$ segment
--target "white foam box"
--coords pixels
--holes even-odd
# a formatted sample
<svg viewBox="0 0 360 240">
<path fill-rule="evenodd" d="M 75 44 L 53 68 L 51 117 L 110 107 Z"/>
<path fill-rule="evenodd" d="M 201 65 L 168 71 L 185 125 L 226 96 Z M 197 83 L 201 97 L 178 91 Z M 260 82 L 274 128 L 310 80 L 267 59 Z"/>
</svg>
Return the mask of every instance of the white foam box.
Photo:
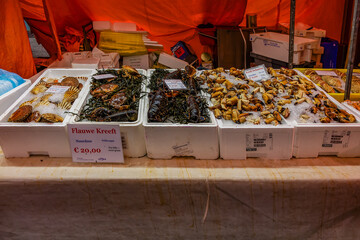
<svg viewBox="0 0 360 240">
<path fill-rule="evenodd" d="M 71 64 L 72 66 L 72 68 L 77 68 L 94 69 L 98 69 L 100 60 L 99 58 L 87 58 L 83 59 L 74 59 Z"/>
<path fill-rule="evenodd" d="M 187 124 L 171 123 L 163 123 L 149 122 L 148 118 L 149 100 L 147 95 L 145 101 L 144 117 L 145 139 L 148 158 L 159 159 L 171 159 L 172 157 L 183 156 L 191 156 L 197 159 L 217 159 L 219 156 L 219 145 L 217 128 L 217 124 L 213 115 L 209 111 L 210 123 L 191 123 Z M 149 80 L 154 69 L 148 69 L 148 76 Z"/>
<path fill-rule="evenodd" d="M 360 139 L 360 119 L 357 115 L 350 111 L 328 94 L 324 92 L 321 88 L 314 83 L 315 87 L 320 91 L 325 93 L 328 98 L 341 109 L 345 110 L 352 114 L 356 117 L 356 123 L 299 123 L 295 121 L 291 122 L 294 126 L 294 133 L 293 156 L 297 158 L 317 157 L 320 155 L 334 155 L 340 157 L 360 157 L 360 144 L 358 139 Z M 295 70 L 300 75 L 312 81 L 299 71 Z"/>
<path fill-rule="evenodd" d="M 26 81 L 22 84 L 7 92 L 0 96 L 0 115 L 6 111 L 24 92 L 28 89 L 31 84 L 31 81 L 29 80 L 24 80 Z"/>
<path fill-rule="evenodd" d="M 121 32 L 136 31 L 137 29 L 136 30 L 136 25 L 135 23 L 119 22 L 113 22 L 111 25 L 111 30 L 114 32 Z"/>
<path fill-rule="evenodd" d="M 79 121 L 79 116 L 74 116 L 70 119 L 69 123 L 75 124 L 92 125 L 90 124 L 109 125 L 116 125 L 120 126 L 120 130 L 123 147 L 124 156 L 129 157 L 143 157 L 146 153 L 144 134 L 143 118 L 144 112 L 144 98 L 140 99 L 138 113 L 138 119 L 134 122 L 107 122 Z M 84 96 L 80 99 L 78 104 L 76 108 L 81 112 L 87 101 L 91 96 L 89 92 L 91 87 L 91 83 L 86 87 Z M 137 69 L 138 72 L 146 76 L 146 70 Z M 145 82 L 142 87 L 144 93 L 145 91 Z"/>
<path fill-rule="evenodd" d="M 96 31 L 102 31 L 111 30 L 111 25 L 112 25 L 110 21 L 93 21 L 93 29 Z"/>
<path fill-rule="evenodd" d="M 150 68 L 149 67 L 149 55 L 147 54 L 143 55 L 131 56 L 127 56 L 123 57 L 123 65 L 127 65 L 135 68 L 146 69 Z"/>
<path fill-rule="evenodd" d="M 120 56 L 118 53 L 109 53 L 107 54 L 103 54 L 100 56 L 99 69 L 115 68 L 119 68 L 119 64 Z"/>
<path fill-rule="evenodd" d="M 221 158 L 230 160 L 243 159 L 251 157 L 267 159 L 290 159 L 292 156 L 292 151 L 294 127 L 286 123 L 285 121 L 277 126 L 270 125 L 251 125 L 237 124 L 231 121 L 221 119 L 216 121 L 218 121 L 219 131 L 220 153 Z"/>
<path fill-rule="evenodd" d="M 158 62 L 159 63 L 166 66 L 170 68 L 177 69 L 182 69 L 189 64 L 187 62 L 177 58 L 171 55 L 164 53 L 160 53 L 159 57 Z"/>
<path fill-rule="evenodd" d="M 11 107 L 0 116 L 0 145 L 6 158 L 15 157 L 28 157 L 31 155 L 47 155 L 51 157 L 71 157 L 71 154 L 66 129 L 66 125 L 69 121 L 71 117 L 71 113 L 67 115 L 62 123 L 18 123 L 8 122 L 8 119 L 11 115 L 19 106 L 23 101 L 23 99 L 43 77 L 58 78 L 65 76 L 81 77 L 90 77 L 97 71 L 88 69 L 47 69 L 23 94 Z M 77 107 L 80 97 L 75 102 L 69 111 L 70 112 L 77 113 L 78 111 Z M 81 96 L 84 92 L 90 81 L 88 80 L 79 94 Z"/>
<path fill-rule="evenodd" d="M 256 54 L 279 60 L 284 62 L 288 62 L 289 50 L 289 35 L 271 32 L 266 32 L 264 33 L 250 34 L 250 40 L 252 44 L 252 51 Z M 318 41 L 306 38 L 298 37 L 294 37 L 294 50 L 293 63 L 297 65 L 303 62 L 311 62 L 312 49 L 316 49 Z"/>
</svg>

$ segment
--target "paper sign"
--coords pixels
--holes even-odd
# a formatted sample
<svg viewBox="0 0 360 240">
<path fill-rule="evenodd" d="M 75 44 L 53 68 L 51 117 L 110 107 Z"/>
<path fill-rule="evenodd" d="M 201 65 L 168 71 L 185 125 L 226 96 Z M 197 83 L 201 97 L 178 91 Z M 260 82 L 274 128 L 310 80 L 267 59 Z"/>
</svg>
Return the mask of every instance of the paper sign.
<svg viewBox="0 0 360 240">
<path fill-rule="evenodd" d="M 68 124 L 68 132 L 69 140 L 71 148 L 72 156 L 74 162 L 91 162 L 114 163 L 123 163 L 124 161 L 122 143 L 120 131 L 120 127 L 115 125 L 107 125 L 93 124 L 89 125 L 77 124 Z"/>
<path fill-rule="evenodd" d="M 333 131 L 326 130 L 324 134 L 322 147 L 329 147 L 333 148 L 334 147 L 343 148 L 347 148 L 349 142 L 351 131 L 342 130 L 336 131 L 335 130 Z"/>
<path fill-rule="evenodd" d="M 333 71 L 319 71 L 315 70 L 316 73 L 321 76 L 331 76 L 338 77 L 338 75 Z"/>
<path fill-rule="evenodd" d="M 244 70 L 244 73 L 247 79 L 249 79 L 255 81 L 267 80 L 268 79 L 272 77 L 267 73 L 267 69 L 266 69 L 265 65 L 260 65 L 258 66 Z"/>
<path fill-rule="evenodd" d="M 48 90 L 47 88 L 46 93 L 64 93 L 71 87 L 69 86 L 62 86 L 58 85 L 55 85 L 51 86 Z"/>
<path fill-rule="evenodd" d="M 117 77 L 112 74 L 103 74 L 99 75 L 96 75 L 92 77 L 96 79 L 97 80 L 109 79 Z"/>
<path fill-rule="evenodd" d="M 182 81 L 183 80 L 177 79 L 165 79 L 164 81 L 167 86 L 169 89 L 170 90 L 187 90 L 187 88 Z"/>
<path fill-rule="evenodd" d="M 360 78 L 360 73 L 355 73 L 354 71 L 353 75 L 359 78 Z"/>
<path fill-rule="evenodd" d="M 273 135 L 272 133 L 254 134 L 256 133 L 252 134 L 246 134 L 246 151 L 251 152 L 262 151 L 269 150 L 269 151 L 273 150 Z"/>
</svg>

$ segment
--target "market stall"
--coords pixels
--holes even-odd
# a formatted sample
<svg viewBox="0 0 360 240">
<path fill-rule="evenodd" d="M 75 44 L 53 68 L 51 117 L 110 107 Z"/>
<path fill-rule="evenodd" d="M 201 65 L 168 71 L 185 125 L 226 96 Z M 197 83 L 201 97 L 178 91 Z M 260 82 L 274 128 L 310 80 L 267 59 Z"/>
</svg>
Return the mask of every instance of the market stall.
<svg viewBox="0 0 360 240">
<path fill-rule="evenodd" d="M 359 224 L 360 156 L 359 140 L 360 135 L 359 78 L 354 67 L 354 50 L 351 42 L 348 69 L 318 69 L 324 49 L 321 39 L 326 31 L 312 28 L 294 32 L 295 1 L 283 1 L 257 10 L 263 21 L 267 19 L 269 11 L 276 7 L 276 30 L 284 18 L 282 10 L 286 7 L 291 13 L 289 35 L 268 31 L 267 27 L 243 28 L 254 32 L 248 36 L 254 54 L 277 60 L 290 67 L 269 67 L 253 62 L 250 69 L 246 63 L 246 40 L 240 26 L 245 13 L 263 4 L 238 0 L 235 4 L 225 3 L 219 8 L 202 2 L 182 3 L 178 1 L 166 6 L 161 1 L 148 4 L 134 2 L 134 12 L 107 12 L 112 7 L 119 7 L 119 1 L 107 1 L 99 8 L 97 1 L 73 2 L 73 10 L 67 1 L 52 3 L 45 0 L 6 2 L 6 9 L 16 14 L 20 31 L 21 11 L 39 40 L 56 61 L 46 69 L 34 76 L 28 46 L 19 42 L 20 50 L 10 54 L 9 58 L 24 56 L 17 64 L 0 62 L 0 67 L 9 69 L 31 79 L 18 95 L 7 94 L 7 102 L 13 103 L 0 113 L 0 239 L 155 239 L 355 239 L 360 238 Z M 214 66 L 216 59 L 212 58 L 218 39 L 202 28 L 209 20 L 216 28 L 224 24 L 232 30 L 223 29 L 224 37 L 235 28 L 244 39 L 244 68 Z M 320 1 L 309 6 L 300 2 L 297 7 L 302 21 L 311 22 L 303 13 L 312 13 L 311 7 L 319 9 L 317 26 L 326 28 L 330 37 L 340 39 L 336 27 L 342 23 L 326 24 L 329 16 L 323 11 L 345 7 L 337 1 L 325 4 Z M 312 68 L 292 69 L 293 64 L 301 66 L 306 61 Z M 358 20 L 358 6 L 356 1 L 353 19 Z M 353 25 L 351 36 L 356 39 L 357 26 Z M 160 46 L 167 48 L 164 52 L 148 48 Z M 210 38 L 211 44 L 206 45 L 200 36 Z M 304 33 L 317 35 L 308 39 L 300 35 Z M 63 49 L 77 51 L 62 54 Z M 169 24 L 175 25 L 169 35 Z M 342 19 L 340 13 L 332 18 Z M 91 25 L 97 32 L 86 28 Z M 138 23 L 115 22 L 120 20 Z M 255 33 L 259 28 L 266 32 Z M 20 64 L 25 71 L 18 71 Z"/>
</svg>

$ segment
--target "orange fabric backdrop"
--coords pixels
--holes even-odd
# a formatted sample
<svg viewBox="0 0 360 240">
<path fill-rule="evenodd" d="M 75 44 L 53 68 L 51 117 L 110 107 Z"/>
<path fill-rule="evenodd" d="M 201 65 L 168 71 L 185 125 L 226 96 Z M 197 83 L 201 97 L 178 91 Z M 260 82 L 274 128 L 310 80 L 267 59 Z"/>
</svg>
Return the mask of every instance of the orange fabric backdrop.
<svg viewBox="0 0 360 240">
<path fill-rule="evenodd" d="M 342 22 L 345 0 L 296 0 L 296 22 L 302 22 L 307 24 L 327 31 L 327 37 L 329 37 L 340 41 L 342 26 Z M 246 13 L 257 13 L 258 25 L 261 26 L 276 26 L 277 22 L 277 18 L 279 18 L 279 22 L 289 22 L 290 16 L 290 0 L 275 0 L 271 1 L 267 0 L 249 0 L 247 6 Z M 245 17 L 241 25 L 245 25 Z M 278 6 L 280 11 L 278 13 Z"/>
<path fill-rule="evenodd" d="M 18 1 L 10 0 L 1 0 L 0 13 L 0 47 L 1 45 L 0 54 L 0 68 L 4 69 L 8 71 L 14 72 L 18 74 L 24 78 L 28 78 L 36 73 L 34 62 L 32 58 L 32 54 L 23 18 L 20 7 Z"/>
<path fill-rule="evenodd" d="M 81 26 L 95 20 L 123 21 L 134 22 L 140 27 L 149 32 L 149 38 L 155 40 L 164 45 L 164 50 L 169 52 L 171 47 L 178 41 L 182 40 L 191 45 L 198 56 L 204 51 L 208 50 L 200 44 L 199 37 L 195 27 L 200 24 L 211 23 L 215 25 L 230 26 L 235 26 L 246 23 L 243 19 L 244 13 L 258 13 L 258 25 L 275 26 L 278 22 L 288 22 L 289 14 L 290 0 L 225 0 L 221 1 L 201 0 L 135 0 L 131 1 L 125 0 L 60 0 L 58 1 L 48 1 L 53 13 L 58 35 L 62 36 L 65 32 L 65 27 L 69 26 L 81 31 Z M 10 69 L 25 76 L 34 72 L 32 58 L 20 10 L 18 11 L 19 5 L 16 0 L 1 0 L 0 17 L 0 43 L 2 47 L 0 62 L 0 67 Z M 306 23 L 313 26 L 327 30 L 327 36 L 340 40 L 343 10 L 345 0 L 297 0 L 296 21 Z M 51 36 L 42 5 L 42 0 L 18 0 L 24 16 L 28 22 L 40 43 L 53 55 L 56 51 L 56 46 Z"/>
</svg>

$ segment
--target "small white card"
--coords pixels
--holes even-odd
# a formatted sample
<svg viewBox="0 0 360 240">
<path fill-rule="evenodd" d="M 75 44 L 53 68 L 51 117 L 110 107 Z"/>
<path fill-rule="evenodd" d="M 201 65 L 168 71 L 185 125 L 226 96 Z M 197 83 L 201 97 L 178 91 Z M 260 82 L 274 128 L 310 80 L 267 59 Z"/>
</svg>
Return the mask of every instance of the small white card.
<svg viewBox="0 0 360 240">
<path fill-rule="evenodd" d="M 51 86 L 48 90 L 47 88 L 46 93 L 64 93 L 71 87 L 69 86 L 62 86 L 58 85 L 55 85 Z"/>
<path fill-rule="evenodd" d="M 338 77 L 338 75 L 333 71 L 329 71 L 315 70 L 316 73 L 321 76 L 331 76 Z"/>
<path fill-rule="evenodd" d="M 93 124 L 89 125 L 81 124 L 68 124 L 68 132 L 69 140 L 71 148 L 72 156 L 74 162 L 84 162 L 119 163 L 124 163 L 124 158 L 121 138 L 120 127 L 115 125 L 109 125 Z"/>
<path fill-rule="evenodd" d="M 187 90 L 187 88 L 182 81 L 183 80 L 177 79 L 165 79 L 164 81 L 167 86 L 169 89 L 170 90 Z"/>
<path fill-rule="evenodd" d="M 112 74 L 103 74 L 99 75 L 96 75 L 92 77 L 96 79 L 97 80 L 109 79 L 117 77 Z"/>
<path fill-rule="evenodd" d="M 244 75 L 245 73 L 246 78 L 255 81 L 259 81 L 266 80 L 272 77 L 268 74 L 268 73 L 266 68 L 264 64 L 255 67 L 244 70 Z"/>
</svg>

